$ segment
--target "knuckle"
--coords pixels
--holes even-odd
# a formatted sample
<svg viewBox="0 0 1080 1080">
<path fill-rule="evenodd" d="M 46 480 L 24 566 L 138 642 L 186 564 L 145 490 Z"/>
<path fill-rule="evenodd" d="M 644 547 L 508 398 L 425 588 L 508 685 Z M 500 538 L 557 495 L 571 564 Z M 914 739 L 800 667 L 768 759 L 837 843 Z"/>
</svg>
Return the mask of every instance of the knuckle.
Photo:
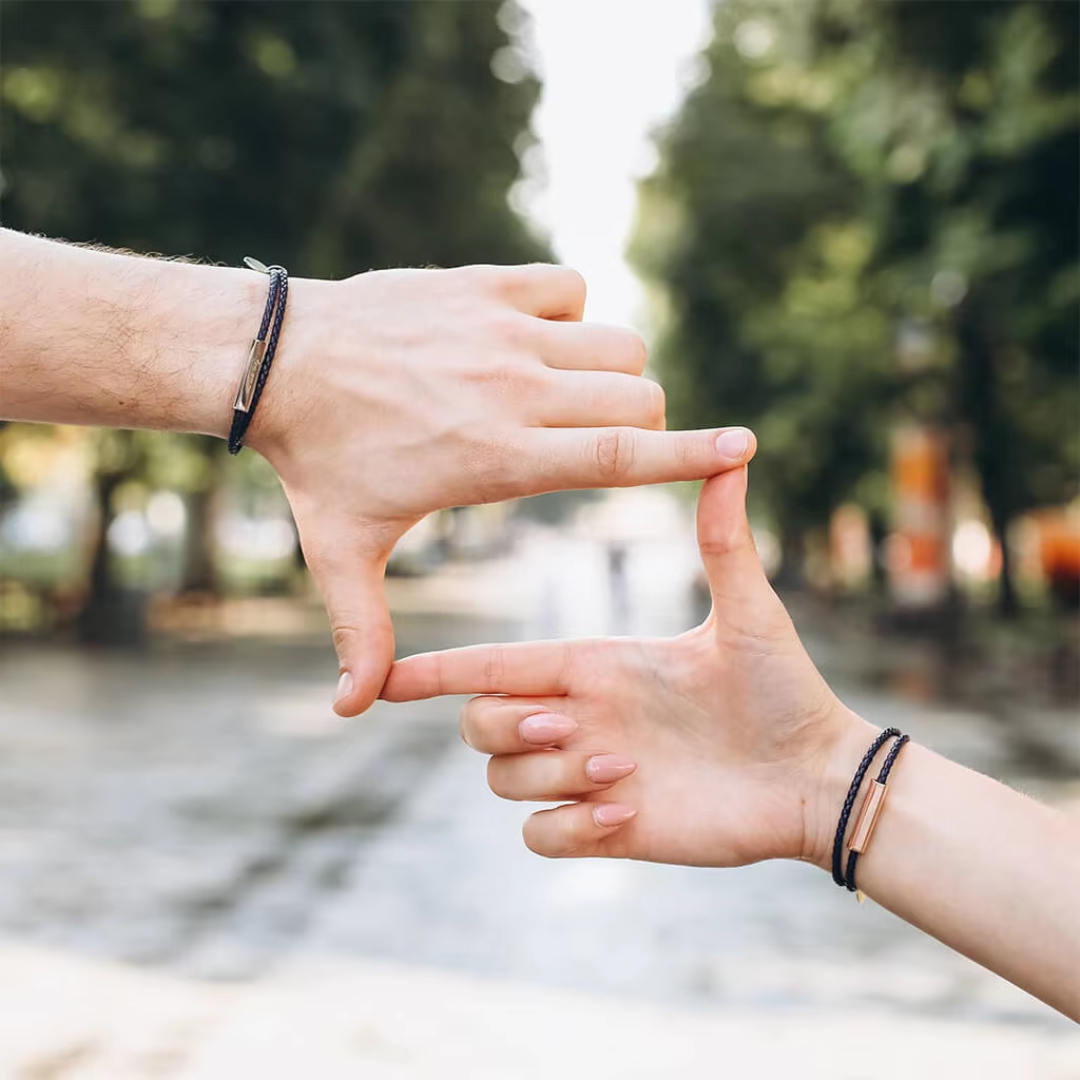
<svg viewBox="0 0 1080 1080">
<path fill-rule="evenodd" d="M 470 716 L 466 725 L 467 743 L 471 748 L 487 753 L 495 753 L 505 748 L 501 745 L 505 740 L 500 739 L 500 728 L 494 715 L 490 713 L 474 714 Z"/>
<path fill-rule="evenodd" d="M 470 291 L 474 290 L 488 292 L 498 287 L 501 280 L 501 274 L 499 268 L 484 264 L 473 264 L 442 271 L 446 275 L 450 276 L 464 288 Z"/>
<path fill-rule="evenodd" d="M 484 660 L 484 675 L 487 681 L 495 686 L 502 685 L 506 667 L 505 650 L 499 646 L 493 646 Z"/>
<path fill-rule="evenodd" d="M 487 266 L 483 268 L 487 273 L 484 279 L 485 288 L 503 301 L 512 304 L 515 308 L 522 293 L 528 291 L 531 283 L 530 266 L 513 265 L 511 266 Z"/>
<path fill-rule="evenodd" d="M 636 438 L 633 431 L 627 428 L 611 428 L 600 431 L 596 437 L 594 446 L 595 462 L 598 474 L 604 480 L 610 483 L 616 483 L 626 478 L 632 472 L 636 446 Z"/>
<path fill-rule="evenodd" d="M 569 812 L 557 816 L 557 844 L 560 854 L 571 854 L 586 843 L 578 812 Z M 571 808 L 575 811 L 587 804 L 579 804 L 579 807 Z"/>
<path fill-rule="evenodd" d="M 461 372 L 463 380 L 485 395 L 494 395 L 499 398 L 506 398 L 511 395 L 519 374 L 515 368 L 501 358 L 491 363 L 477 358 L 470 361 Z"/>
<path fill-rule="evenodd" d="M 522 406 L 550 387 L 543 364 L 533 362 L 526 344 L 508 340 L 508 338 L 523 337 L 525 333 L 516 320 L 499 320 L 495 324 L 494 334 L 501 338 L 494 351 L 499 358 L 495 361 L 474 363 L 465 368 L 464 377 L 479 394 L 489 409 L 494 402 L 502 410 L 518 414 Z"/>
<path fill-rule="evenodd" d="M 560 268 L 562 279 L 562 286 L 568 297 L 572 299 L 577 306 L 584 305 L 587 293 L 587 284 L 583 275 L 574 268 L 564 266 Z"/>
<path fill-rule="evenodd" d="M 660 428 L 664 427 L 666 415 L 666 396 L 662 387 L 657 383 L 648 379 L 642 379 L 643 383 L 647 388 L 646 392 L 649 396 L 648 409 L 648 417 L 653 426 Z"/>
<path fill-rule="evenodd" d="M 473 735 L 474 727 L 474 719 L 469 707 L 471 702 L 462 708 L 459 720 L 459 729 L 461 738 L 465 745 L 471 748 L 475 748 Z"/>
<path fill-rule="evenodd" d="M 521 801 L 520 796 L 515 793 L 512 786 L 512 778 L 507 767 L 507 763 L 501 758 L 497 756 L 489 760 L 487 770 L 487 780 L 490 790 L 498 797 L 511 801 Z"/>
<path fill-rule="evenodd" d="M 332 630 L 332 642 L 339 654 L 344 653 L 349 645 L 355 641 L 359 633 L 358 627 L 352 621 L 335 621 Z"/>
<path fill-rule="evenodd" d="M 533 853 L 546 858 L 559 858 L 562 854 L 558 841 L 558 833 L 553 837 L 543 823 L 544 818 L 538 818 L 534 816 L 526 821 L 523 830 L 523 839 L 526 845 Z"/>
<path fill-rule="evenodd" d="M 504 351 L 509 348 L 516 351 L 523 351 L 528 348 L 532 326 L 528 317 L 515 309 L 497 310 L 492 316 L 490 325 L 492 332 L 498 340 L 499 346 Z"/>
<path fill-rule="evenodd" d="M 494 439 L 490 433 L 479 431 L 473 437 L 466 440 L 459 457 L 459 473 L 464 478 L 467 495 L 466 501 L 472 505 L 505 501 L 520 494 L 520 456 L 513 448 Z"/>
<path fill-rule="evenodd" d="M 615 351 L 619 361 L 619 367 L 627 371 L 640 375 L 647 363 L 647 349 L 643 338 L 638 334 L 629 330 L 617 329 L 618 338 Z"/>
</svg>

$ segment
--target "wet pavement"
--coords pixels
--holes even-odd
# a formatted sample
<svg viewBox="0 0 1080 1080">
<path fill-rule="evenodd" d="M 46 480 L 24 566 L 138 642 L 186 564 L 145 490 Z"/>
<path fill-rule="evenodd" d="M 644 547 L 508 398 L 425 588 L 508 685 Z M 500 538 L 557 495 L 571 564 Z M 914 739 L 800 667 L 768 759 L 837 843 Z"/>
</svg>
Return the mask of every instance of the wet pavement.
<svg viewBox="0 0 1080 1080">
<path fill-rule="evenodd" d="M 322 639 L 157 642 L 141 654 L 87 653 L 63 647 L 2 645 L 0 666 L 0 935 L 14 948 L 209 986 L 246 981 L 281 987 L 327 966 L 373 964 L 507 985 L 586 993 L 685 1016 L 781 1018 L 795 1030 L 866 1013 L 954 1027 L 956 1032 L 1022 1032 L 1027 1047 L 1057 1047 L 1073 1028 L 1061 1017 L 869 903 L 859 907 L 812 867 L 782 863 L 723 872 L 604 861 L 547 862 L 527 852 L 519 839 L 526 808 L 494 799 L 484 786 L 484 761 L 457 741 L 457 700 L 376 707 L 365 717 L 343 725 L 328 708 L 335 663 Z M 433 577 L 390 582 L 401 652 L 481 640 L 619 632 L 673 633 L 693 624 L 695 560 L 689 528 L 671 506 L 645 503 L 653 527 L 627 550 L 624 571 L 612 571 L 607 544 L 579 531 L 528 528 L 512 556 L 484 564 L 448 566 Z M 897 722 L 932 747 L 1054 802 L 1080 797 L 1080 764 L 1024 754 L 1001 717 L 861 685 L 843 643 L 807 625 L 807 643 L 850 705 L 880 725 Z M 1075 713 L 1044 707 L 1040 714 L 1068 747 L 1075 733 Z M 415 1075 L 488 1076 L 477 1068 Z M 82 1076 L 77 1063 L 40 1076 Z"/>
</svg>

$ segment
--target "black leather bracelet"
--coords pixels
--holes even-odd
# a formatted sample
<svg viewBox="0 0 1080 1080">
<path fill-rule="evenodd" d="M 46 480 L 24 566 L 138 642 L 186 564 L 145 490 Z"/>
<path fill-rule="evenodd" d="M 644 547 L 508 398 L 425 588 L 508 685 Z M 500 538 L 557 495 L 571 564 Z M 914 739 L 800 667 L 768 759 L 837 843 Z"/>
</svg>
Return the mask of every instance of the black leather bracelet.
<svg viewBox="0 0 1080 1080">
<path fill-rule="evenodd" d="M 245 370 L 241 379 L 233 405 L 234 413 L 228 440 L 229 454 L 238 454 L 262 393 L 275 355 L 284 317 L 288 292 L 288 274 L 284 267 L 277 265 L 267 266 L 249 256 L 243 260 L 250 268 L 269 276 L 268 296 L 257 336 L 252 341 Z"/>
<path fill-rule="evenodd" d="M 842 848 L 853 806 L 865 776 L 871 765 L 875 756 L 886 741 L 901 734 L 898 729 L 891 727 L 881 732 L 874 740 L 858 766 L 846 796 L 841 812 L 834 840 L 832 855 L 832 874 L 834 882 L 840 887 L 846 887 L 842 864 Z"/>
<path fill-rule="evenodd" d="M 858 892 L 855 880 L 855 873 L 859 857 L 868 842 L 884 796 L 884 787 L 899 754 L 911 738 L 906 734 L 902 734 L 890 748 L 874 783 L 882 789 L 872 803 L 870 794 L 864 806 L 864 813 L 868 811 L 873 815 L 867 823 L 866 835 L 858 841 L 853 836 L 852 845 L 849 851 L 845 875 L 845 884 L 849 891 Z M 859 826 L 861 822 L 856 823 L 856 834 L 860 831 Z"/>
</svg>

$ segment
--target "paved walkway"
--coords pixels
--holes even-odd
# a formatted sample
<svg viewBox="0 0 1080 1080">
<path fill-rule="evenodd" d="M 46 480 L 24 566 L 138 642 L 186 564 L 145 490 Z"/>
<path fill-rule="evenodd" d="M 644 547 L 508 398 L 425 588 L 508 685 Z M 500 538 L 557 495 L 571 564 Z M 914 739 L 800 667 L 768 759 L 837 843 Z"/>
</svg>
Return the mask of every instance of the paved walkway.
<svg viewBox="0 0 1080 1080">
<path fill-rule="evenodd" d="M 955 1080 L 1076 1080 L 1080 1075 L 1080 1032 L 1053 1036 L 1010 1026 L 992 1029 L 976 1022 L 942 1022 L 874 1008 L 797 1018 L 759 1010 L 712 1013 L 668 1009 L 421 968 L 361 962 L 242 985 L 207 984 L 49 952 L 8 946 L 0 952 L 0 1075 L 13 1080 L 292 1080 L 662 1080 L 703 1077 L 798 1077 L 802 1080 Z"/>
<path fill-rule="evenodd" d="M 518 832 L 527 808 L 498 801 L 485 789 L 483 761 L 456 740 L 456 701 L 377 707 L 357 723 L 341 725 L 327 707 L 334 663 L 322 638 L 158 648 L 133 656 L 12 648 L 0 653 L 0 1076 L 17 1080 L 293 1079 L 634 1080 L 704 1077 L 953 1078 L 1080 1080 L 1080 1031 L 1050 1010 L 870 904 L 858 907 L 810 866 L 777 863 L 728 872 L 598 861 L 546 862 L 525 851 Z M 529 534 L 515 559 L 479 566 L 450 566 L 433 578 L 391 582 L 399 636 L 407 651 L 475 640 L 627 630 L 668 634 L 688 625 L 694 554 L 684 529 L 644 539 L 630 551 L 624 596 L 613 595 L 603 544 L 572 532 Z M 1077 774 L 1019 757 L 999 719 L 846 681 L 829 641 L 809 641 L 853 707 L 883 724 L 898 720 L 928 745 L 1057 802 L 1078 797 Z"/>
</svg>

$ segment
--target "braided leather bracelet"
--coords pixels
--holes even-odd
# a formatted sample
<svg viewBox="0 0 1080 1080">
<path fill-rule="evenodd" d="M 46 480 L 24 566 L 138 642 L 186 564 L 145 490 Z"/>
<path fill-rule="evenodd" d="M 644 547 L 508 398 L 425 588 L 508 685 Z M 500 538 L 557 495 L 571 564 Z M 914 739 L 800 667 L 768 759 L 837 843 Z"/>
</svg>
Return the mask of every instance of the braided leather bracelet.
<svg viewBox="0 0 1080 1080">
<path fill-rule="evenodd" d="M 854 803 L 866 774 L 879 750 L 888 740 L 901 734 L 898 728 L 890 727 L 881 732 L 874 740 L 858 766 L 843 805 L 834 839 L 832 854 L 832 874 L 834 882 L 841 887 L 847 887 L 842 868 L 842 850 L 849 820 Z"/>
<path fill-rule="evenodd" d="M 244 261 L 251 269 L 269 275 L 269 291 L 259 330 L 250 347 L 246 366 L 233 405 L 234 413 L 228 440 L 229 454 L 238 454 L 264 387 L 274 358 L 283 322 L 288 292 L 288 274 L 284 267 L 277 265 L 267 266 L 252 257 L 245 257 Z"/>
<path fill-rule="evenodd" d="M 885 796 L 887 780 L 899 754 L 910 739 L 907 734 L 902 734 L 890 748 L 877 777 L 872 783 L 864 801 L 853 832 L 845 874 L 845 883 L 848 890 L 856 893 L 861 903 L 863 896 L 855 884 L 855 872 L 859 856 L 867 847 Z"/>
</svg>

